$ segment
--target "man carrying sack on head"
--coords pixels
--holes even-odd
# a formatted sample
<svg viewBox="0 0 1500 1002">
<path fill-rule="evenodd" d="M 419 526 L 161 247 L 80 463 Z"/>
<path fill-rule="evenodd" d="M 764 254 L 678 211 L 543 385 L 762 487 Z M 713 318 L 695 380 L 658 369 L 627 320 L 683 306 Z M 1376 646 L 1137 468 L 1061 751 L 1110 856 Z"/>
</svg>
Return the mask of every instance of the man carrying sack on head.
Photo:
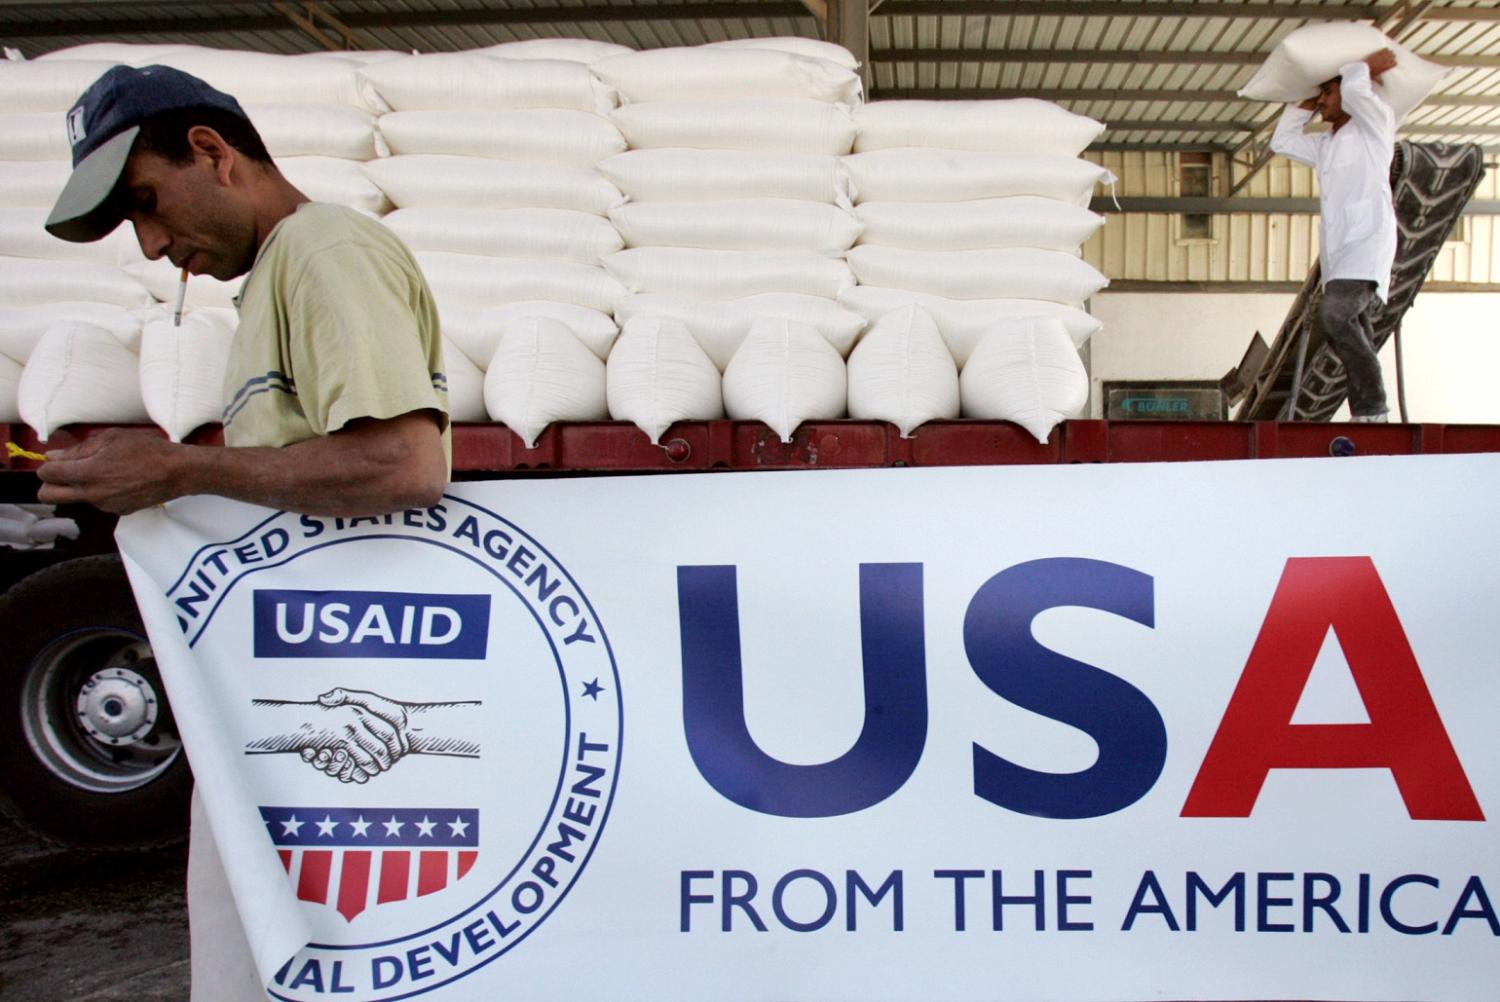
<svg viewBox="0 0 1500 1002">
<path fill-rule="evenodd" d="M 1389 176 L 1395 141 L 1396 115 L 1375 86 L 1381 75 L 1397 65 L 1391 49 L 1381 49 L 1362 60 L 1341 66 L 1339 76 L 1322 83 L 1316 96 L 1285 108 L 1271 141 L 1273 151 L 1315 168 L 1321 192 L 1320 259 L 1323 288 L 1318 322 L 1346 371 L 1351 420 L 1358 422 L 1386 422 L 1388 410 L 1381 367 L 1375 348 L 1371 316 L 1376 299 L 1385 302 L 1398 240 Z M 1315 114 L 1332 127 L 1327 134 L 1307 135 L 1302 131 Z"/>
</svg>

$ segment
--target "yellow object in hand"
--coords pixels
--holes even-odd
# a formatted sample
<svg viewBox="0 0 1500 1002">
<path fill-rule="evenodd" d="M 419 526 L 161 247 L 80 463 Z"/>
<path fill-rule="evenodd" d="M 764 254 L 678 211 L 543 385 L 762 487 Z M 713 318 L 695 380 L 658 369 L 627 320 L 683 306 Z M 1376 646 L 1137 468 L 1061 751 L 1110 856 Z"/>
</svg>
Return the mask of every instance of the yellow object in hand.
<svg viewBox="0 0 1500 1002">
<path fill-rule="evenodd" d="M 8 458 L 19 458 L 37 462 L 45 462 L 46 458 L 44 455 L 24 449 L 14 442 L 7 441 L 5 444 Z"/>
</svg>

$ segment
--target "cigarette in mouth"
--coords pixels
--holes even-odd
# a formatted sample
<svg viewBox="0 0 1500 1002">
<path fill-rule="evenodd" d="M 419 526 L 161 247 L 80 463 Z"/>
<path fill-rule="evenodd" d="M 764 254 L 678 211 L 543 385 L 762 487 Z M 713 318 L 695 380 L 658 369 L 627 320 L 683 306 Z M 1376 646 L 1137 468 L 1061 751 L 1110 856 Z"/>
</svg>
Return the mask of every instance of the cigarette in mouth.
<svg viewBox="0 0 1500 1002">
<path fill-rule="evenodd" d="M 177 290 L 174 311 L 174 327 L 180 327 L 183 313 L 186 288 L 189 273 L 186 267 L 181 270 L 179 284 Z"/>
</svg>

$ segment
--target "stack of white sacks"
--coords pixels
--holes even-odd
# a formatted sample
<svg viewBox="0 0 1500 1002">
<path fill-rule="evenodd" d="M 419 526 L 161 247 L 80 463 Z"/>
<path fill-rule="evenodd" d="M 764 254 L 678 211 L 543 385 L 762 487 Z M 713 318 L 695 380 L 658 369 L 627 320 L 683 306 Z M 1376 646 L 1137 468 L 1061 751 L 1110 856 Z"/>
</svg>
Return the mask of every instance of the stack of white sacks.
<svg viewBox="0 0 1500 1002">
<path fill-rule="evenodd" d="M 384 221 L 414 250 L 438 302 L 443 327 L 451 416 L 455 421 L 501 420 L 531 445 L 552 421 L 605 419 L 605 364 L 617 332 L 612 315 L 625 290 L 600 264 L 622 244 L 607 214 L 625 199 L 594 165 L 625 150 L 625 142 L 606 116 L 615 106 L 615 94 L 589 71 L 589 62 L 631 50 L 588 40 L 535 40 L 466 52 L 412 56 L 369 66 L 364 77 L 391 108 L 379 123 L 392 155 L 368 167 L 369 175 L 397 207 Z"/>
<path fill-rule="evenodd" d="M 276 56 L 178 46 L 90 45 L 0 69 L 0 422 L 24 419 L 44 438 L 65 423 L 155 421 L 176 439 L 218 418 L 223 366 L 235 321 L 231 298 L 239 284 L 192 278 L 182 328 L 170 323 L 178 276 L 167 261 L 145 262 L 128 225 L 100 244 L 71 245 L 45 235 L 41 223 L 69 172 L 63 113 L 85 86 L 114 62 L 173 64 L 240 98 L 289 180 L 310 196 L 379 215 L 416 253 L 440 307 L 453 420 L 504 422 L 530 446 L 552 421 L 632 420 L 655 441 L 677 419 L 761 419 L 785 441 L 802 421 L 846 416 L 893 421 L 905 435 L 926 420 L 963 416 L 1017 421 L 1043 441 L 1056 421 L 1079 413 L 1089 389 L 1077 349 L 1100 325 L 1080 307 L 1106 280 L 1077 255 L 1102 220 L 1083 206 L 1107 172 L 1077 156 L 1103 127 L 1042 101 L 863 103 L 855 61 L 841 47 L 800 39 L 754 40 L 642 52 L 579 38 L 513 43 L 463 53 Z"/>
<path fill-rule="evenodd" d="M 41 225 L 68 175 L 70 155 L 63 116 L 80 92 L 112 64 L 171 64 L 237 97 L 289 180 L 314 199 L 348 205 L 377 216 L 390 207 L 380 190 L 363 175 L 363 163 L 385 153 L 374 126 L 379 106 L 358 76 L 363 62 L 390 54 L 279 56 L 193 47 L 98 44 L 52 53 L 35 61 L 0 63 L 0 106 L 27 117 L 0 122 L 0 147 L 6 160 L 19 160 L 23 149 L 35 150 L 33 162 L 0 164 L 0 253 L 32 261 L 0 260 L 0 295 L 6 308 L 0 316 L 0 420 L 24 420 L 45 440 L 60 426 L 76 423 L 155 422 L 176 441 L 220 416 L 224 367 L 237 318 L 231 301 L 239 286 L 198 275 L 188 283 L 182 325 L 172 322 L 179 275 L 168 260 L 147 261 L 127 224 L 97 244 L 71 244 L 48 236 Z"/>
</svg>

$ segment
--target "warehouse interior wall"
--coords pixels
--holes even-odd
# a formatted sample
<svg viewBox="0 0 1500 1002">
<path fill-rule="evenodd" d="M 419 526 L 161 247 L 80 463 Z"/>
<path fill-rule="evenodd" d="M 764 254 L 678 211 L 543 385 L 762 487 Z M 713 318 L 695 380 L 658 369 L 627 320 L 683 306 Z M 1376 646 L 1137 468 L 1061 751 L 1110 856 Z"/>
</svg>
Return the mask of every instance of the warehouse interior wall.
<svg viewBox="0 0 1500 1002">
<path fill-rule="evenodd" d="M 1119 380 L 1218 380 L 1238 363 L 1256 330 L 1271 344 L 1296 296 L 1292 293 L 1103 293 L 1091 299 L 1090 308 L 1105 326 L 1092 340 L 1090 417 L 1103 417 L 1103 383 Z M 1403 320 L 1402 336 L 1408 417 L 1413 423 L 1500 423 L 1500 394 L 1494 385 L 1500 370 L 1500 293 L 1422 293 Z M 1395 342 L 1389 341 L 1381 355 L 1394 420 L 1396 395 Z M 1346 405 L 1334 420 L 1347 418 Z"/>
</svg>

